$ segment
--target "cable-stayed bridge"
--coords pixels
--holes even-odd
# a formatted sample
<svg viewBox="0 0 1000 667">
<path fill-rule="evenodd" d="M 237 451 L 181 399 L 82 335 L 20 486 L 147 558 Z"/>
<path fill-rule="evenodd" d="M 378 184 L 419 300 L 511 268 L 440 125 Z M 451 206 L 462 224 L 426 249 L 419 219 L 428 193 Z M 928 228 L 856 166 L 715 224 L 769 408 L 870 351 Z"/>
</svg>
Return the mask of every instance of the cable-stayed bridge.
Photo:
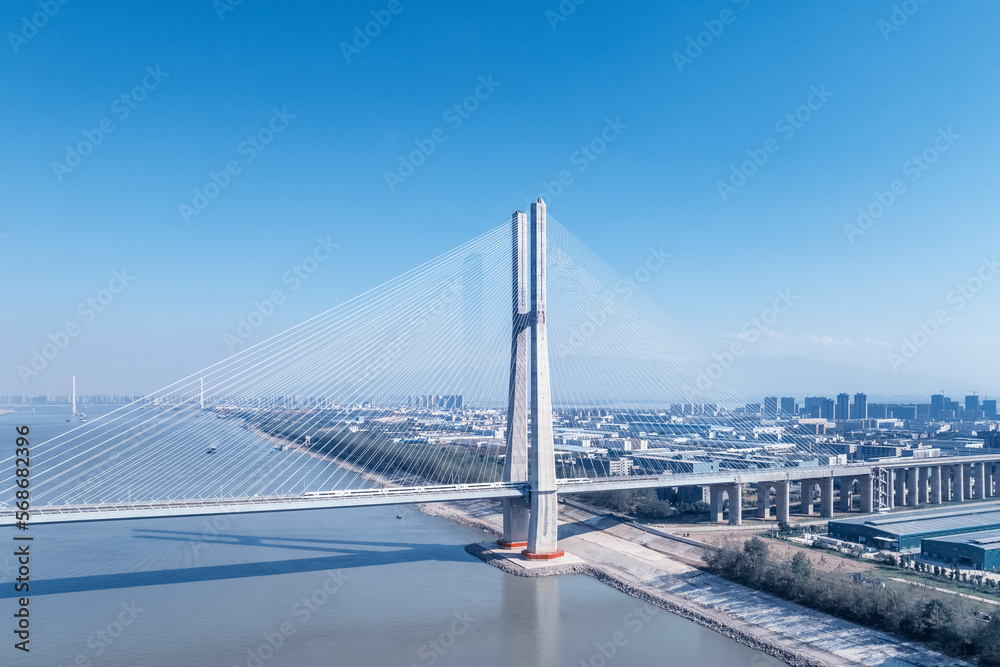
<svg viewBox="0 0 1000 667">
<path fill-rule="evenodd" d="M 790 485 L 801 485 L 804 511 L 811 512 L 816 488 L 822 516 L 833 516 L 834 480 L 840 478 L 840 508 L 861 510 L 996 495 L 996 455 L 919 459 L 848 465 L 838 445 L 777 411 L 762 410 L 760 393 L 641 294 L 642 284 L 667 261 L 661 249 L 652 249 L 628 280 L 618 275 L 563 227 L 548 217 L 541 199 L 503 225 L 368 292 L 126 406 L 31 448 L 30 523 L 244 512 L 264 512 L 485 498 L 504 499 L 504 544 L 536 557 L 556 557 L 557 493 L 664 487 L 709 486 L 713 519 L 722 520 L 726 498 L 740 498 L 745 485 L 757 485 L 761 516 L 770 516 L 772 493 L 778 520 L 788 520 Z M 24 489 L 13 455 L 5 460 L 0 524 L 17 522 L 16 492 Z M 729 502 L 728 521 L 739 524 L 743 512 L 739 502 Z"/>
</svg>

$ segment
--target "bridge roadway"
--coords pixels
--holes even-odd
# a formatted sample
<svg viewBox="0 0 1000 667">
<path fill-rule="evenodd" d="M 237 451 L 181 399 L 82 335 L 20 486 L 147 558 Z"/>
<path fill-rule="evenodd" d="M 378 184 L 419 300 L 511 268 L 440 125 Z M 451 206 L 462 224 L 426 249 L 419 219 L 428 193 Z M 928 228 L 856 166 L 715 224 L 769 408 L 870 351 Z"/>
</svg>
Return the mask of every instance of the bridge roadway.
<svg viewBox="0 0 1000 667">
<path fill-rule="evenodd" d="M 142 502 L 32 507 L 28 524 L 57 523 L 182 516 L 289 511 L 454 501 L 459 500 L 512 498 L 528 496 L 527 483 L 487 483 L 346 490 L 299 495 Z M 982 455 L 905 459 L 844 465 L 744 470 L 728 470 L 716 473 L 689 473 L 592 479 L 560 479 L 557 484 L 559 493 L 586 493 L 617 490 L 672 487 L 709 486 L 715 491 L 721 488 L 740 488 L 748 484 L 784 485 L 793 482 L 829 480 L 832 493 L 832 478 L 869 479 L 881 469 L 906 471 L 912 469 L 973 465 L 979 463 L 1000 463 L 1000 452 Z M 3 503 L 0 507 L 0 526 L 16 524 L 15 508 Z M 718 494 L 718 507 L 712 516 L 721 521 L 721 494 Z M 830 510 L 823 515 L 832 515 L 832 496 Z M 1000 494 L 1000 478 L 996 483 Z"/>
</svg>

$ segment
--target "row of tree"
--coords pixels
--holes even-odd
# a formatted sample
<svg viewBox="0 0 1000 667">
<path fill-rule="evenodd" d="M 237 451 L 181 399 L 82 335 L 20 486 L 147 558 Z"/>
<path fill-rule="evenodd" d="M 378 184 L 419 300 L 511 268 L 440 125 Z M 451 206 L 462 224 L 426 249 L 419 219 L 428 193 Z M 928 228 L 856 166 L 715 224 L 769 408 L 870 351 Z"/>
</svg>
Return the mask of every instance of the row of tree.
<svg viewBox="0 0 1000 667">
<path fill-rule="evenodd" d="M 807 555 L 799 550 L 788 563 L 772 559 L 766 542 L 757 536 L 743 542 L 742 548 L 728 546 L 704 557 L 710 571 L 727 579 L 869 627 L 929 643 L 949 655 L 975 657 L 984 665 L 1000 665 L 1000 612 L 985 616 L 977 604 L 954 595 L 946 605 L 940 598 L 918 588 L 901 591 L 864 576 L 815 571 Z"/>
<path fill-rule="evenodd" d="M 644 521 L 656 521 L 680 517 L 707 517 L 710 505 L 702 500 L 691 503 L 679 502 L 675 495 L 666 497 L 656 489 L 638 489 L 636 490 L 624 490 L 590 493 L 580 499 L 583 502 Z"/>
</svg>

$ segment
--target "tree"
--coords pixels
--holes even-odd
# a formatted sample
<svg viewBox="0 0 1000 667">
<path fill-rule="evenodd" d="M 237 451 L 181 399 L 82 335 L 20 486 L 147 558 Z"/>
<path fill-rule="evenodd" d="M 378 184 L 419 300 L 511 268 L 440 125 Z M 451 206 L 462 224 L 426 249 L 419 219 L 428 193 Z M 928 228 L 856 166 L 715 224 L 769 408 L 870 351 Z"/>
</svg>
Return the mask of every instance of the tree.
<svg viewBox="0 0 1000 667">
<path fill-rule="evenodd" d="M 800 551 L 794 554 L 790 564 L 791 572 L 796 584 L 800 586 L 808 581 L 812 575 L 812 565 L 810 559 L 802 552 Z"/>
<path fill-rule="evenodd" d="M 954 630 L 954 619 L 951 609 L 939 599 L 933 598 L 927 602 L 924 606 L 920 621 L 920 633 L 924 638 L 941 640 L 947 632 Z"/>
<path fill-rule="evenodd" d="M 1000 665 L 1000 614 L 992 614 L 989 622 L 984 630 L 977 635 L 976 642 L 976 650 L 979 655 L 981 664 L 986 665 Z"/>
<path fill-rule="evenodd" d="M 744 542 L 742 557 L 739 561 L 738 576 L 743 581 L 755 583 L 760 581 L 767 566 L 769 554 L 769 549 L 766 543 L 759 537 L 755 536 Z"/>
</svg>

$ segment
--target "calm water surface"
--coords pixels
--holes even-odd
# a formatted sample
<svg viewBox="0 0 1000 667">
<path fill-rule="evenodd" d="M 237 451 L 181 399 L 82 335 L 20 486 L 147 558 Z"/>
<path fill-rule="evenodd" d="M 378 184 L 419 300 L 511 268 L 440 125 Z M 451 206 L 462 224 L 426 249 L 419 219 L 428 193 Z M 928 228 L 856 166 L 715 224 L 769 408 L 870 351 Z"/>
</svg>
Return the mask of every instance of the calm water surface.
<svg viewBox="0 0 1000 667">
<path fill-rule="evenodd" d="M 484 533 L 403 506 L 357 509 L 51 525 L 32 527 L 31 655 L 13 650 L 14 568 L 9 532 L 0 558 L 2 623 L 0 665 L 298 665 L 500 666 L 523 665 L 714 665 L 762 667 L 781 663 L 693 623 L 635 599 L 582 575 L 529 580 L 505 574 L 464 553 L 466 543 L 488 539 Z M 0 416 L 0 443 L 13 446 L 14 424 L 30 423 L 36 443 L 67 428 L 67 409 L 41 408 Z"/>
</svg>

